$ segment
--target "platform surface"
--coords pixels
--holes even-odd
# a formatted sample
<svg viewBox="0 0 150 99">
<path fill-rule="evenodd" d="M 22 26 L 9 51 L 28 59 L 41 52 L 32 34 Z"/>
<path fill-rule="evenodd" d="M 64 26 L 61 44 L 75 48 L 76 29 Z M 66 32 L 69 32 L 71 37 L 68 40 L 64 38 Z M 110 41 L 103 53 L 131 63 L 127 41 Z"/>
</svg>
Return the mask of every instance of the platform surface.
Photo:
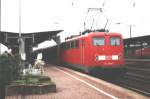
<svg viewBox="0 0 150 99">
<path fill-rule="evenodd" d="M 81 78 L 66 71 L 58 67 L 53 66 L 49 66 L 45 68 L 45 75 L 49 75 L 47 76 L 51 77 L 52 81 L 56 83 L 57 91 L 58 92 L 44 94 L 34 95 L 21 95 L 7 96 L 6 99 L 134 99 L 131 97 L 125 96 L 116 92 L 113 93 L 115 94 L 112 94 L 113 92 L 110 93 L 106 91 L 106 92 L 102 90 L 105 88 L 105 87 L 101 85 L 98 85 L 98 87 L 92 84 L 92 80 L 90 84 L 90 82 L 86 81 L 86 79 L 82 79 L 82 76 Z"/>
</svg>

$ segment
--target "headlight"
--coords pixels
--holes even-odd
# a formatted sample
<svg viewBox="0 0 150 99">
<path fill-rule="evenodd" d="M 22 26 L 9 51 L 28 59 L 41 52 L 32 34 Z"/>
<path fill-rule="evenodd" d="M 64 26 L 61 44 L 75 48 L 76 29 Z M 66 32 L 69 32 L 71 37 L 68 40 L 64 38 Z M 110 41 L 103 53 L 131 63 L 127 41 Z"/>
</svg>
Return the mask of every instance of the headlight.
<svg viewBox="0 0 150 99">
<path fill-rule="evenodd" d="M 118 55 L 112 55 L 112 60 L 118 60 L 118 58 L 119 60 Z"/>
<path fill-rule="evenodd" d="M 97 56 L 97 59 L 100 60 L 106 60 L 106 56 L 102 55 L 101 56 Z"/>
</svg>

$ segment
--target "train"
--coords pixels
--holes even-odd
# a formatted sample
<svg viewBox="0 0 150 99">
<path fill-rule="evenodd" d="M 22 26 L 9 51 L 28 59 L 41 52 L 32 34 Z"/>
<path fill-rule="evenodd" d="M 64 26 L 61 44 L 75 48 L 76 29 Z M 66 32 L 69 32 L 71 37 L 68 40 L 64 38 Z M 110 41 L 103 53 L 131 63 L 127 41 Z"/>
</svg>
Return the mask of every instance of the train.
<svg viewBox="0 0 150 99">
<path fill-rule="evenodd" d="M 86 33 L 82 33 L 79 35 L 74 35 L 66 38 L 64 42 L 59 45 L 59 49 L 58 50 L 58 46 L 55 46 L 43 49 L 42 52 L 44 56 L 45 57 L 43 57 L 45 61 L 51 61 L 55 63 L 59 60 L 61 64 L 65 65 L 66 66 L 71 67 L 82 70 L 83 71 L 87 73 L 88 73 L 92 72 L 96 70 L 103 71 L 104 73 L 109 71 L 114 73 L 115 72 L 124 73 L 125 67 L 124 62 L 125 64 L 124 57 L 124 49 L 123 38 L 121 34 L 119 33 L 104 32 L 98 31 L 89 31 Z"/>
<path fill-rule="evenodd" d="M 138 58 L 150 58 L 150 48 L 148 47 L 144 48 L 140 48 L 135 50 L 134 53 L 135 57 Z"/>
</svg>

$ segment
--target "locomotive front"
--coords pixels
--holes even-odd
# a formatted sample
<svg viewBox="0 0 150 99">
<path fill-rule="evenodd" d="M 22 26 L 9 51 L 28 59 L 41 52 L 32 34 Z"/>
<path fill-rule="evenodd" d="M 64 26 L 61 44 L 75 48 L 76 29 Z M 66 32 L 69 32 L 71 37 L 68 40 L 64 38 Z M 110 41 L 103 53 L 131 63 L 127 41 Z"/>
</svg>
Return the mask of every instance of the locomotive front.
<svg viewBox="0 0 150 99">
<path fill-rule="evenodd" d="M 89 62 L 89 66 L 91 66 L 91 68 L 100 68 L 102 71 L 102 69 L 107 70 L 120 70 L 118 71 L 124 70 L 124 50 L 123 39 L 121 35 L 122 34 L 116 33 L 110 33 L 101 32 L 97 33 L 92 33 L 88 36 L 90 36 L 89 39 L 90 42 L 89 43 L 91 47 L 88 50 L 90 49 L 90 52 L 87 57 L 89 57 L 90 61 L 87 62 Z"/>
</svg>

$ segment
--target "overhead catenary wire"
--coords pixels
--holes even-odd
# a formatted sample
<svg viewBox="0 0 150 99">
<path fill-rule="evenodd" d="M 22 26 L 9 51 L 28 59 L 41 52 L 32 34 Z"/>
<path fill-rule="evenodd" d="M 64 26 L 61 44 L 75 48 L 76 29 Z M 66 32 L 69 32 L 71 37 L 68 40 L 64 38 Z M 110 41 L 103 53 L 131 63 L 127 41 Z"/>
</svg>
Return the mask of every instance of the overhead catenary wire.
<svg viewBox="0 0 150 99">
<path fill-rule="evenodd" d="M 99 19 L 99 15 L 97 19 L 96 15 L 97 16 L 97 14 L 99 14 L 100 13 L 101 15 L 102 11 L 103 13 L 102 8 L 88 8 L 86 16 L 84 22 L 84 27 L 85 31 L 87 29 L 93 29 L 93 26 L 98 24 L 96 23 Z M 92 23 L 90 27 L 91 28 L 87 28 L 87 24 L 89 23 L 86 23 L 91 21 L 87 20 L 88 16 L 92 10 L 92 12 L 95 11 L 93 12 L 97 11 L 96 12 L 98 11 L 98 13 L 97 12 L 95 16 L 94 14 L 94 16 L 92 16 Z"/>
</svg>

